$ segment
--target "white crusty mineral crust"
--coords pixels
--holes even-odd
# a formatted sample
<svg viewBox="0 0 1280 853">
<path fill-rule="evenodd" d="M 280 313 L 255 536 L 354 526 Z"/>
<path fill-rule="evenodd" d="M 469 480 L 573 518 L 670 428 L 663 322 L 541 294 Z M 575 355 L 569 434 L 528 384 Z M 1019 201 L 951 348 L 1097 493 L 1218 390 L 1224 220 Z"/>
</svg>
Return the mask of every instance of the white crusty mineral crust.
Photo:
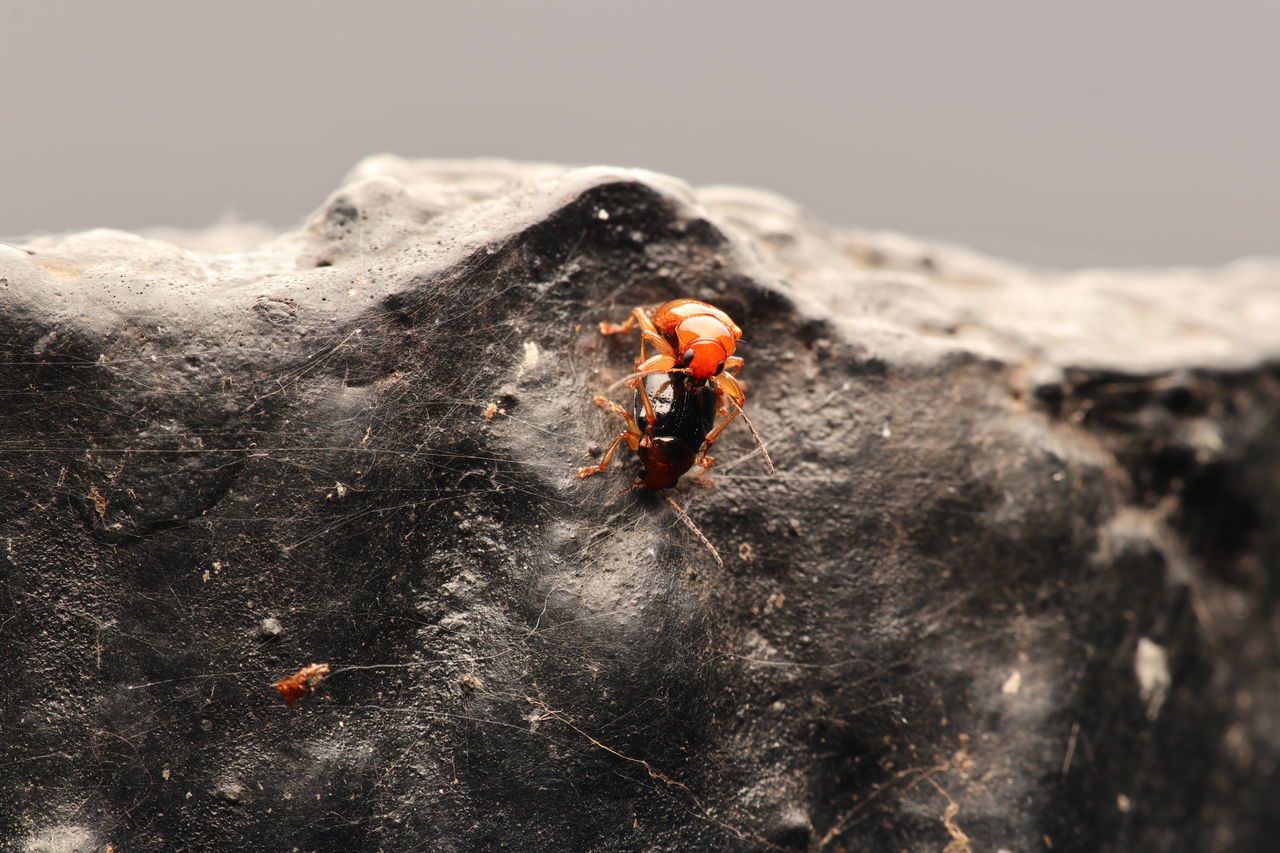
<svg viewBox="0 0 1280 853">
<path fill-rule="evenodd" d="M 1073 368 L 1151 373 L 1197 368 L 1230 370 L 1280 358 L 1280 260 L 1248 259 L 1216 269 L 1040 270 L 990 258 L 972 251 L 890 233 L 836 228 L 811 219 L 798 205 L 768 192 L 723 185 L 694 190 L 680 180 L 640 170 L 519 163 L 503 160 L 410 160 L 384 154 L 366 158 L 303 226 L 278 234 L 250 226 L 216 225 L 204 232 L 150 231 L 151 239 L 110 229 L 40 237 L 0 251 L 0 310 L 20 310 L 32 300 L 61 302 L 68 317 L 91 326 L 113 315 L 143 316 L 160 308 L 187 318 L 200 329 L 207 304 L 223 299 L 288 298 L 294 289 L 333 288 L 329 310 L 363 310 L 377 293 L 339 286 L 350 278 L 327 269 L 345 263 L 406 263 L 444 266 L 476 248 L 528 227 L 588 188 L 613 181 L 639 180 L 663 193 L 687 218 L 706 218 L 732 237 L 736 262 L 754 267 L 817 316 L 829 316 L 863 351 L 891 362 L 915 362 L 963 351 L 1041 372 Z"/>
</svg>

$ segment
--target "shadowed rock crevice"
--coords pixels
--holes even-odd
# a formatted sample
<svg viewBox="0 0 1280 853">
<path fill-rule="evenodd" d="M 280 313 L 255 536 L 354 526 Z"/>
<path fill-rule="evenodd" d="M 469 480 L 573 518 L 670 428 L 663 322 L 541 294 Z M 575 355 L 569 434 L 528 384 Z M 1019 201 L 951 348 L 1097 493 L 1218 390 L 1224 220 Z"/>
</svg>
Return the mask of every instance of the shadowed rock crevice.
<svg viewBox="0 0 1280 853">
<path fill-rule="evenodd" d="M 1257 260 L 1213 271 L 1055 273 L 1029 270 L 895 235 L 833 230 L 765 192 L 693 188 L 640 171 L 381 157 L 365 161 L 304 226 L 221 255 L 109 230 L 42 238 L 1 250 L 0 567 L 4 581 L 0 836 L 22 848 L 194 849 L 435 850 L 946 849 L 1205 850 L 1268 849 L 1279 754 L 1275 575 L 1279 562 L 1280 266 Z M 590 400 L 632 369 L 636 337 L 601 337 L 598 322 L 680 295 L 712 301 L 743 326 L 747 409 L 779 469 L 769 476 L 746 429 L 731 428 L 716 445 L 717 467 L 672 491 L 725 560 L 720 568 L 660 498 L 627 490 L 637 463 L 624 451 L 607 473 L 580 482 L 572 472 L 596 457 L 620 427 Z M 290 712 L 269 687 L 304 664 L 324 661 L 333 673 Z"/>
</svg>

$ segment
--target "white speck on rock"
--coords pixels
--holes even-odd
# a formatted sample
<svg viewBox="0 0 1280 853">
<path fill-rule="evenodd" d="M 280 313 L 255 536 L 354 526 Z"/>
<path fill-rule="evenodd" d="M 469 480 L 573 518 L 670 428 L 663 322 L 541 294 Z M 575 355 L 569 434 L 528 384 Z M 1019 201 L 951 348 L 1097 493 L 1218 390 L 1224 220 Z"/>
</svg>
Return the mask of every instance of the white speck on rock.
<svg viewBox="0 0 1280 853">
<path fill-rule="evenodd" d="M 535 368 L 540 360 L 540 352 L 539 348 L 535 342 L 531 340 L 526 340 L 523 345 L 524 354 L 517 372 L 517 380 L 527 372 Z"/>
<path fill-rule="evenodd" d="M 1002 693 L 1008 695 L 1017 695 L 1020 691 L 1022 681 L 1022 677 L 1019 670 L 1014 670 L 1003 683 L 1001 689 Z"/>
<path fill-rule="evenodd" d="M 1139 639 L 1134 664 L 1141 697 L 1147 704 L 1146 714 L 1149 720 L 1156 719 L 1165 700 L 1171 682 L 1166 649 L 1144 637 Z"/>
</svg>

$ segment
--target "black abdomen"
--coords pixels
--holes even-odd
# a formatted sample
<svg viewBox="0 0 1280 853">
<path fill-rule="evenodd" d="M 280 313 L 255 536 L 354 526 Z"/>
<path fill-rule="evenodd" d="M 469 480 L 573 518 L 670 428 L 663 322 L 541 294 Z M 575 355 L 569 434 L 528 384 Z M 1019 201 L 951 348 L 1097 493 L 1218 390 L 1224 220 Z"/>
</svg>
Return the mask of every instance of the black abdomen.
<svg viewBox="0 0 1280 853">
<path fill-rule="evenodd" d="M 706 383 L 695 385 L 686 374 L 653 374 L 644 378 L 644 391 L 649 397 L 656 419 L 651 426 L 647 425 L 647 414 L 641 392 L 637 391 L 633 405 L 633 414 L 645 433 L 638 453 L 645 468 L 645 486 L 656 491 L 673 486 L 692 465 L 708 434 L 715 424 L 717 409 L 717 395 L 713 385 Z"/>
</svg>

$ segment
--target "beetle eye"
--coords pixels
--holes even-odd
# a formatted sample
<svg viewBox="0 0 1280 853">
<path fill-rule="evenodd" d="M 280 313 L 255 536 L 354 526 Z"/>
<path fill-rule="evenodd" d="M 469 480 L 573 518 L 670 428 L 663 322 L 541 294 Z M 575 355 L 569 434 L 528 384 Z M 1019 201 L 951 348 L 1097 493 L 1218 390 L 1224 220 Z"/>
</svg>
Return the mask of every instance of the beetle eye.
<svg viewBox="0 0 1280 853">
<path fill-rule="evenodd" d="M 725 361 L 720 361 L 717 366 L 716 372 L 715 370 L 716 375 L 720 374 L 724 369 L 725 365 Z"/>
<path fill-rule="evenodd" d="M 687 349 L 683 355 L 681 362 L 681 368 L 687 368 L 692 364 L 694 357 L 694 353 L 693 349 Z"/>
</svg>

